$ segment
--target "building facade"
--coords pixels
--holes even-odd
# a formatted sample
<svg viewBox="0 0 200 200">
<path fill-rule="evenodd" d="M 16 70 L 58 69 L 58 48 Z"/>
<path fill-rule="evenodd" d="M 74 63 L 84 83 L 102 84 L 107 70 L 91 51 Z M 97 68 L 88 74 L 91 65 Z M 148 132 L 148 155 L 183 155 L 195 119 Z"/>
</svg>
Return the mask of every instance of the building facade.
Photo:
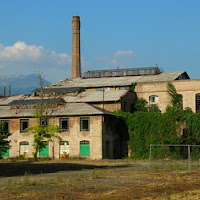
<svg viewBox="0 0 200 200">
<path fill-rule="evenodd" d="M 54 137 L 53 136 L 49 142 L 46 137 L 44 140 L 46 147 L 37 155 L 40 157 L 49 157 L 59 159 L 73 157 L 87 157 L 91 159 L 114 158 L 121 158 L 123 152 L 127 155 L 127 147 L 123 145 L 127 142 L 122 139 L 115 123 L 117 124 L 117 118 L 111 113 L 84 103 L 64 103 L 64 104 L 51 108 L 51 115 L 48 119 L 48 124 L 56 125 L 60 128 L 60 132 L 56 133 Z M 9 106 L 2 106 L 0 116 L 1 122 L 6 121 L 8 130 L 12 134 L 9 138 L 11 147 L 5 155 L 4 157 L 10 157 L 23 156 L 26 158 L 33 157 L 34 148 L 33 147 L 33 134 L 31 131 L 27 132 L 26 129 L 40 123 L 39 119 L 34 117 L 35 107 L 32 100 L 20 100 L 17 105 L 11 102 Z M 121 150 L 116 151 L 116 147 L 113 145 L 118 143 Z"/>
<path fill-rule="evenodd" d="M 149 107 L 154 104 L 158 105 L 158 108 L 162 111 L 160 112 L 165 112 L 168 105 L 170 105 L 170 97 L 167 91 L 167 81 L 160 81 L 155 83 L 149 82 L 138 83 L 135 90 L 136 93 L 138 98 L 144 98 L 148 103 Z M 190 109 L 194 112 L 198 112 L 200 109 L 200 80 L 198 79 L 194 80 L 189 79 L 185 80 L 175 80 L 170 82 L 175 86 L 178 94 L 182 96 L 183 105 L 183 109 Z"/>
</svg>

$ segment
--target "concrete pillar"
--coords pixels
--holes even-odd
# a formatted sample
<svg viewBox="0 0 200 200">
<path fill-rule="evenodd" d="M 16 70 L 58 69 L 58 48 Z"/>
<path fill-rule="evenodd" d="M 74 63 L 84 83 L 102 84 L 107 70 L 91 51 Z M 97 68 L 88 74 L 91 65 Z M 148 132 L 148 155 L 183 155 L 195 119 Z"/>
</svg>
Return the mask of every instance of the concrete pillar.
<svg viewBox="0 0 200 200">
<path fill-rule="evenodd" d="M 81 72 L 80 51 L 80 17 L 78 16 L 73 16 L 72 25 L 72 79 L 79 77 L 81 77 Z"/>
</svg>

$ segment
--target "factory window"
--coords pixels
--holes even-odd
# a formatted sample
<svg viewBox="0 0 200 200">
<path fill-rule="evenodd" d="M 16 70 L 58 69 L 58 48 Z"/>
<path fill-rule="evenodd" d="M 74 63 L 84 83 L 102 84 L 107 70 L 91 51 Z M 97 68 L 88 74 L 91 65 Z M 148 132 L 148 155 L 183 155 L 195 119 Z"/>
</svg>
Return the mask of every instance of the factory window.
<svg viewBox="0 0 200 200">
<path fill-rule="evenodd" d="M 69 158 L 69 142 L 67 141 L 60 141 L 60 158 Z"/>
<path fill-rule="evenodd" d="M 67 118 L 60 118 L 59 121 L 59 127 L 61 130 L 61 132 L 65 132 L 69 130 L 69 119 Z"/>
<path fill-rule="evenodd" d="M 88 117 L 81 117 L 80 120 L 80 131 L 89 131 L 90 129 L 90 118 Z"/>
<path fill-rule="evenodd" d="M 40 125 L 44 126 L 44 127 L 48 126 L 48 119 L 45 117 L 41 118 L 40 119 Z"/>
<path fill-rule="evenodd" d="M 28 156 L 29 150 L 29 142 L 25 141 L 21 142 L 20 143 L 20 155 L 24 156 L 24 157 Z"/>
<path fill-rule="evenodd" d="M 157 104 L 159 100 L 159 97 L 157 95 L 153 95 L 149 97 L 149 104 Z"/>
<path fill-rule="evenodd" d="M 122 86 L 118 88 L 121 90 L 129 90 L 129 86 Z"/>
<path fill-rule="evenodd" d="M 104 88 L 97 88 L 96 91 L 104 91 Z"/>
<path fill-rule="evenodd" d="M 26 132 L 25 129 L 29 127 L 29 119 L 20 119 L 20 133 L 25 133 Z"/>
<path fill-rule="evenodd" d="M 1 123 L 3 131 L 7 132 L 8 134 L 9 130 L 9 120 L 1 120 Z"/>
<path fill-rule="evenodd" d="M 149 97 L 149 111 L 153 112 L 154 111 L 159 110 L 157 104 L 158 106 L 159 97 L 157 95 L 153 95 Z"/>
<path fill-rule="evenodd" d="M 196 94 L 196 112 L 199 112 L 200 110 L 200 93 Z"/>
</svg>

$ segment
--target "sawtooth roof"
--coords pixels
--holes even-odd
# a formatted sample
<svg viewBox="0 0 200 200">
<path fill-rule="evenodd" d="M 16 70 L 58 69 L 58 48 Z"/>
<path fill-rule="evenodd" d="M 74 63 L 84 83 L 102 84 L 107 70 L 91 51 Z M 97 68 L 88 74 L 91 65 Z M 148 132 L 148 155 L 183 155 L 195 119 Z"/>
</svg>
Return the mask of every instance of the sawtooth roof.
<svg viewBox="0 0 200 200">
<path fill-rule="evenodd" d="M 54 110 L 52 115 L 50 116 L 85 116 L 98 115 L 102 115 L 106 114 L 113 115 L 112 113 L 85 103 L 67 103 L 57 108 L 51 108 Z M 8 106 L 1 106 L 0 109 L 0 118 L 24 118 L 33 117 L 33 115 L 35 111 L 35 109 L 10 109 L 10 107 Z"/>
<path fill-rule="evenodd" d="M 87 92 L 83 92 L 79 94 L 76 96 L 66 96 L 62 98 L 67 102 L 101 102 L 118 101 L 124 96 L 128 93 L 128 90 L 115 90 L 113 91 L 101 91 Z"/>
<path fill-rule="evenodd" d="M 84 78 L 68 79 L 60 81 L 57 82 L 51 85 L 52 88 L 66 88 L 83 87 L 87 88 L 98 87 L 120 86 L 129 86 L 133 83 L 142 82 L 149 82 L 166 81 L 170 81 L 177 80 L 180 76 L 184 74 L 189 78 L 189 77 L 186 72 L 182 72 L 171 72 L 167 73 L 163 72 L 163 73 L 157 75 L 137 76 L 131 76 L 115 77 L 95 78 Z"/>
</svg>

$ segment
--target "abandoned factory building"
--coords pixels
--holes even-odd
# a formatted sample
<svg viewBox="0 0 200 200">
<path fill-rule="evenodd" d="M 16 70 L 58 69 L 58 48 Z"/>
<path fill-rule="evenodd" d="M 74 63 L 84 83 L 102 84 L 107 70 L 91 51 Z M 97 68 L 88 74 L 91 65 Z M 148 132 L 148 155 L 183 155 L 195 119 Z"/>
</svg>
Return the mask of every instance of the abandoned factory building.
<svg viewBox="0 0 200 200">
<path fill-rule="evenodd" d="M 35 89 L 32 95 L 17 95 L 8 97 L 0 98 L 0 119 L 7 123 L 7 129 L 13 134 L 9 137 L 11 147 L 3 157 L 12 157 L 22 155 L 26 157 L 32 157 L 33 149 L 33 135 L 30 131 L 26 133 L 25 129 L 39 123 L 37 118 L 33 116 L 42 96 L 44 103 L 52 102 L 51 115 L 48 120 L 48 124 L 58 125 L 61 131 L 57 134 L 59 138 L 53 137 L 51 142 L 44 140 L 46 147 L 40 152 L 38 156 L 45 156 L 58 159 L 60 158 L 77 157 L 81 156 L 93 159 L 112 158 L 120 158 L 128 155 L 128 137 L 127 132 L 113 112 L 119 110 L 130 113 L 137 98 L 144 98 L 148 103 L 149 107 L 156 104 L 162 112 L 165 112 L 167 106 L 171 102 L 167 90 L 167 82 L 173 83 L 177 90 L 178 94 L 182 95 L 183 104 L 183 108 L 191 108 L 194 113 L 200 110 L 200 80 L 191 80 L 185 71 L 179 72 L 164 72 L 157 66 L 153 67 L 120 69 L 108 70 L 99 70 L 89 71 L 81 75 L 80 36 L 80 17 L 74 16 L 72 22 L 72 77 L 65 80 L 59 81 L 43 89 Z M 133 91 L 133 84 L 135 87 Z"/>
</svg>

